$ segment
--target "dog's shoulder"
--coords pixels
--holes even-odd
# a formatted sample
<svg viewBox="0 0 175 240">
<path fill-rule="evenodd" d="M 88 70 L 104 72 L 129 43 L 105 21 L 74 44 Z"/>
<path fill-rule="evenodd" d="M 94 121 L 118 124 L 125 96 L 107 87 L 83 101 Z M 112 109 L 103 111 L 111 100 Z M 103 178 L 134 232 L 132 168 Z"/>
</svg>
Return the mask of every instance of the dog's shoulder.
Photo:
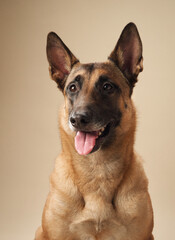
<svg viewBox="0 0 175 240">
<path fill-rule="evenodd" d="M 121 184 L 120 185 L 119 190 L 121 193 L 125 193 L 128 194 L 128 192 L 138 194 L 136 193 L 140 194 L 144 192 L 147 192 L 148 184 L 148 180 L 145 173 L 143 166 L 143 162 L 144 162 L 142 158 L 139 154 L 135 153 L 133 158 L 123 178 L 123 180 Z"/>
</svg>

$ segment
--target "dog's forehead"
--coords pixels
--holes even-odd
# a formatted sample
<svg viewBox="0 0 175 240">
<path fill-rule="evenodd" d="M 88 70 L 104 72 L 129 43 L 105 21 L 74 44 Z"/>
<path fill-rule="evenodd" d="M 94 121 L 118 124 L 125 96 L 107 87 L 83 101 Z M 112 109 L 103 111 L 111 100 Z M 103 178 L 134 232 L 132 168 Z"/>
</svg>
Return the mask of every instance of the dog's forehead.
<svg viewBox="0 0 175 240">
<path fill-rule="evenodd" d="M 74 68 L 73 68 L 68 80 L 68 82 L 71 82 L 75 77 L 79 75 L 86 79 L 90 80 L 92 84 L 98 81 L 100 77 L 101 76 L 105 76 L 113 81 L 114 81 L 119 84 L 121 83 L 119 82 L 123 82 L 123 75 L 119 69 L 113 63 L 109 62 L 104 62 L 102 63 L 97 63 L 79 64 Z"/>
</svg>

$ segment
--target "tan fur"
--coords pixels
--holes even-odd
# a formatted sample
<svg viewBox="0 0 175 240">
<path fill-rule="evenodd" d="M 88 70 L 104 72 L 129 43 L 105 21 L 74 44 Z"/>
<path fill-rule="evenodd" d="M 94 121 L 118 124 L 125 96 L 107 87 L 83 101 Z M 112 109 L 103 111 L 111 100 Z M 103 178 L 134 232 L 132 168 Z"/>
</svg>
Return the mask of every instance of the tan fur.
<svg viewBox="0 0 175 240">
<path fill-rule="evenodd" d="M 142 166 L 142 160 L 134 151 L 134 146 L 136 123 L 136 111 L 131 98 L 132 91 L 135 84 L 137 75 L 143 70 L 142 44 L 135 25 L 131 22 L 125 28 L 114 50 L 111 54 L 108 61 L 104 63 L 86 64 L 81 64 L 74 56 L 58 36 L 54 33 L 48 34 L 47 54 L 50 67 L 51 76 L 57 83 L 64 95 L 65 99 L 64 105 L 61 109 L 59 117 L 59 127 L 61 138 L 62 150 L 55 163 L 55 167 L 50 178 L 50 192 L 47 199 L 43 213 L 42 222 L 42 226 L 36 231 L 35 240 L 153 240 L 152 232 L 153 226 L 153 214 L 151 202 L 148 191 L 148 181 Z M 120 109 L 121 115 L 120 122 L 115 127 L 111 128 L 113 133 L 107 145 L 103 145 L 96 151 L 87 155 L 79 155 L 75 149 L 74 140 L 77 129 L 73 128 L 70 122 L 70 109 L 74 107 L 84 109 L 90 105 L 91 107 L 98 106 L 98 111 L 106 99 L 100 98 L 96 98 L 95 94 L 101 94 L 100 91 L 104 91 L 104 87 L 97 91 L 98 87 L 93 87 L 98 83 L 101 76 L 106 76 L 114 84 L 116 88 L 120 89 L 120 93 L 115 90 L 110 103 L 115 103 L 114 107 L 110 107 L 107 100 L 105 107 L 111 111 L 102 111 L 103 114 L 116 112 Z M 66 91 L 79 74 L 83 78 L 83 82 L 72 104 Z M 101 129 L 103 126 L 98 125 L 100 120 L 96 122 L 91 121 L 80 131 L 89 132 L 93 132 Z M 105 116 L 100 113 L 100 117 L 102 120 Z M 107 95 L 101 95 L 105 98 Z"/>
<path fill-rule="evenodd" d="M 37 232 L 35 240 L 91 240 L 95 239 L 102 240 L 152 240 L 151 233 L 153 225 L 152 216 L 152 209 L 150 199 L 147 188 L 148 182 L 143 169 L 141 159 L 135 154 L 133 149 L 136 120 L 135 108 L 130 98 L 122 95 L 120 100 L 123 116 L 120 129 L 117 129 L 117 137 L 111 146 L 105 149 L 86 156 L 81 156 L 75 151 L 74 144 L 74 134 L 70 129 L 68 125 L 68 110 L 66 104 L 61 110 L 59 123 L 62 143 L 62 152 L 56 160 L 55 168 L 50 179 L 50 192 L 44 210 L 42 228 Z M 92 79 L 102 71 L 101 69 L 93 74 Z M 128 109 L 124 110 L 124 98 L 127 103 Z M 94 84 L 93 82 L 89 86 L 90 89 Z"/>
</svg>

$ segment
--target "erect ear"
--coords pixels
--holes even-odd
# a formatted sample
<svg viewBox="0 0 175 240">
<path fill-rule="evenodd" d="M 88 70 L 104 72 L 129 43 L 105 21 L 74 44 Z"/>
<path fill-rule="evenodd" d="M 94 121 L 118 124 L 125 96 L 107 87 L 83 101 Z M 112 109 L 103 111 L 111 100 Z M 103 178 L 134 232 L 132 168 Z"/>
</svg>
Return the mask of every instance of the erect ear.
<svg viewBox="0 0 175 240">
<path fill-rule="evenodd" d="M 136 25 L 133 23 L 129 23 L 123 30 L 115 48 L 109 57 L 109 59 L 113 61 L 119 68 L 128 80 L 130 84 L 131 88 L 132 86 L 132 89 L 137 81 L 137 77 L 139 73 L 143 70 L 143 65 L 142 48 L 142 44 Z"/>
<path fill-rule="evenodd" d="M 47 40 L 47 49 L 46 47 L 48 61 L 50 66 L 49 68 L 50 72 L 51 78 L 57 82 L 59 88 L 63 91 L 65 85 L 66 79 L 70 72 L 74 64 L 75 64 L 78 62 L 79 62 L 76 58 L 71 52 L 68 48 L 63 42 L 57 35 L 56 33 L 52 32 L 51 31 L 48 35 Z"/>
</svg>

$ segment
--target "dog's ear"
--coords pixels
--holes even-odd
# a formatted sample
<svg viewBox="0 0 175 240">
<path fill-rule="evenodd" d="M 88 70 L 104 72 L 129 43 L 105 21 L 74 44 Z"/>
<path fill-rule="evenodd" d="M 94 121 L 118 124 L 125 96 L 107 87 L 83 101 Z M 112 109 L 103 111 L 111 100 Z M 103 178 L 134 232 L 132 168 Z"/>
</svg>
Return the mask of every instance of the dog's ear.
<svg viewBox="0 0 175 240">
<path fill-rule="evenodd" d="M 74 65 L 78 62 L 80 62 L 77 59 L 71 52 L 68 48 L 63 42 L 57 35 L 56 33 L 52 32 L 51 31 L 48 35 L 47 40 L 47 46 L 46 48 L 48 61 L 50 66 L 49 67 L 51 78 L 57 82 L 59 88 L 63 91 L 65 85 L 66 79 L 70 72 L 73 66 Z"/>
<path fill-rule="evenodd" d="M 137 81 L 137 77 L 139 73 L 143 70 L 143 65 L 142 48 L 142 44 L 136 25 L 133 23 L 129 23 L 123 30 L 115 48 L 109 57 L 109 59 L 113 61 L 119 68 L 128 80 L 130 84 L 130 85 L 132 89 Z"/>
</svg>

